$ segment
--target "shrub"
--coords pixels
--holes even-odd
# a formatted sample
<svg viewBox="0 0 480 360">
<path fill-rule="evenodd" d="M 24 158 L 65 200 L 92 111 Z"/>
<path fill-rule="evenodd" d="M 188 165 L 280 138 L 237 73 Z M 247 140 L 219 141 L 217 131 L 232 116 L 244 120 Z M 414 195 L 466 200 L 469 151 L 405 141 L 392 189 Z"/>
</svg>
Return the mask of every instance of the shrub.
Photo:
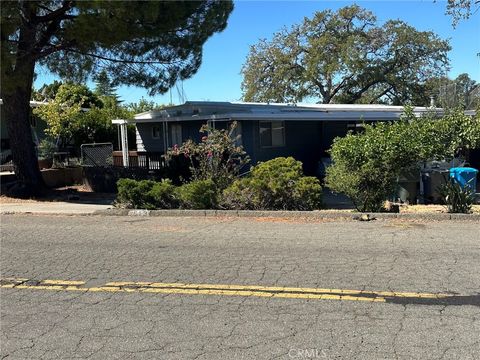
<svg viewBox="0 0 480 360">
<path fill-rule="evenodd" d="M 171 180 L 165 179 L 160 182 L 156 182 L 151 189 L 146 195 L 148 200 L 150 200 L 154 208 L 165 209 L 178 208 L 178 201 L 176 197 L 175 188 L 172 184 Z"/>
<path fill-rule="evenodd" d="M 56 146 L 54 139 L 48 137 L 41 140 L 38 146 L 38 158 L 41 159 L 53 159 L 53 157 L 57 147 Z"/>
<path fill-rule="evenodd" d="M 254 209 L 277 210 L 309 210 L 318 209 L 321 204 L 321 194 L 322 190 L 318 179 L 311 177 L 304 177 L 302 170 L 302 163 L 290 157 L 286 158 L 281 157 L 259 164 L 253 168 L 249 176 L 235 181 L 231 186 L 224 190 L 221 203 L 223 207 L 234 209 Z"/>
<path fill-rule="evenodd" d="M 327 169 L 326 184 L 332 191 L 347 194 L 359 211 L 381 211 L 385 202 L 394 192 L 397 180 L 401 173 L 416 168 L 420 162 L 445 158 L 451 158 L 462 150 L 474 148 L 480 146 L 480 121 L 478 117 L 467 116 L 461 111 L 451 111 L 439 119 L 428 115 L 423 118 L 417 119 L 411 110 L 407 108 L 402 120 L 394 123 L 379 123 L 375 125 L 365 125 L 365 132 L 361 134 L 348 134 L 344 138 L 336 138 L 330 151 L 333 164 Z"/>
<path fill-rule="evenodd" d="M 212 209 L 217 208 L 217 187 L 215 183 L 212 179 L 207 179 L 205 180 L 195 180 L 176 188 L 176 192 L 181 208 L 188 209 Z"/>
<path fill-rule="evenodd" d="M 130 179 L 120 179 L 117 183 L 118 192 L 117 195 L 117 202 L 127 207 L 137 209 L 156 209 L 173 208 L 177 206 L 177 201 L 175 197 L 175 189 L 170 180 L 163 180 L 160 182 L 149 180 L 144 180 L 138 181 Z"/>
<path fill-rule="evenodd" d="M 447 211 L 450 213 L 471 213 L 471 209 L 473 204 L 475 200 L 475 195 L 472 191 L 472 189 L 468 186 L 463 187 L 453 179 L 450 178 L 443 184 L 439 187 L 439 192 L 447 206 Z"/>
<path fill-rule="evenodd" d="M 241 146 L 237 146 L 236 142 L 241 135 L 234 136 L 236 125 L 235 121 L 228 130 L 222 129 L 215 129 L 205 125 L 201 127 L 200 132 L 205 134 L 199 143 L 189 140 L 184 143 L 180 146 L 175 145 L 167 154 L 172 158 L 182 156 L 189 161 L 190 165 L 191 178 L 194 180 L 206 180 L 211 179 L 216 185 L 220 192 L 233 182 L 240 172 L 250 160 Z"/>
</svg>

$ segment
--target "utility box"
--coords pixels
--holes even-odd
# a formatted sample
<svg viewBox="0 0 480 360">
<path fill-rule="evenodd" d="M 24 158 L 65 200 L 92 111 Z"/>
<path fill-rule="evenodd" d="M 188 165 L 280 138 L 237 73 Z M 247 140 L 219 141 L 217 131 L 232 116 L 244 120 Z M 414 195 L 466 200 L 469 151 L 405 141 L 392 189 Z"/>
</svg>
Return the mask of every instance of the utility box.
<svg viewBox="0 0 480 360">
<path fill-rule="evenodd" d="M 450 177 L 464 189 L 469 188 L 473 194 L 476 193 L 476 181 L 478 170 L 473 168 L 467 167 L 458 167 L 450 169 Z"/>
</svg>

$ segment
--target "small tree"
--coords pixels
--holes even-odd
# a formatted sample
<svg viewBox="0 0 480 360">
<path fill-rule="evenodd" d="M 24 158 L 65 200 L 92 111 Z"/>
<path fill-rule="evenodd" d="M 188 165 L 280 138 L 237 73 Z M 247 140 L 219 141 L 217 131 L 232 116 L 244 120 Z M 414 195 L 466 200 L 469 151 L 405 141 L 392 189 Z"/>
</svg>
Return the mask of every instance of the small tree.
<svg viewBox="0 0 480 360">
<path fill-rule="evenodd" d="M 234 137 L 234 131 L 236 127 L 236 122 L 233 122 L 228 130 L 220 129 L 222 130 L 215 129 L 207 125 L 201 127 L 200 132 L 205 134 L 199 143 L 189 140 L 184 143 L 180 146 L 176 145 L 167 152 L 171 156 L 177 156 L 182 155 L 190 161 L 190 168 L 193 180 L 213 180 L 218 189 L 222 190 L 232 183 L 239 174 L 242 169 L 248 164 L 250 160 L 243 147 L 237 145 L 237 141 L 240 135 Z"/>
<path fill-rule="evenodd" d="M 83 143 L 94 142 L 113 142 L 116 140 L 115 131 L 110 121 L 115 118 L 127 118 L 131 117 L 130 112 L 124 108 L 108 102 L 104 104 L 100 98 L 92 92 L 86 86 L 78 84 L 68 83 L 60 86 L 53 101 L 39 107 L 34 110 L 34 114 L 40 117 L 47 123 L 48 127 L 45 131 L 50 136 L 59 140 L 59 143 L 66 145 L 72 143 L 78 147 Z"/>
</svg>

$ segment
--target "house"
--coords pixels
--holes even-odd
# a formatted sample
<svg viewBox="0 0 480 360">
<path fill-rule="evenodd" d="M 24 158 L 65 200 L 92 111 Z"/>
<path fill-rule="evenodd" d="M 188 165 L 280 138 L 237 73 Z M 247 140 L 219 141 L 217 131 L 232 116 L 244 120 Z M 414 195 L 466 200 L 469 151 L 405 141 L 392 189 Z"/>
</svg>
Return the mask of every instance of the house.
<svg viewBox="0 0 480 360">
<path fill-rule="evenodd" d="M 184 104 L 138 114 L 128 123 L 134 123 L 136 127 L 136 147 L 138 154 L 164 154 L 165 150 L 188 139 L 199 141 L 202 135 L 199 130 L 202 125 L 207 123 L 216 128 L 227 128 L 233 121 L 237 122 L 236 133 L 241 135 L 241 144 L 252 159 L 252 164 L 282 156 L 291 156 L 303 162 L 305 173 L 316 174 L 320 161 L 328 155 L 327 151 L 331 146 L 334 138 L 345 135 L 349 130 L 357 131 L 366 123 L 381 121 L 394 121 L 399 119 L 405 109 L 400 106 L 345 104 L 278 104 L 230 102 L 189 101 Z M 418 116 L 430 111 L 441 113 L 442 109 L 417 107 L 413 110 Z M 122 121 L 115 120 L 119 125 Z"/>
<path fill-rule="evenodd" d="M 9 159 L 10 155 L 10 145 L 8 132 L 6 122 L 6 120 L 2 112 L 0 119 L 0 163 L 2 163 Z M 32 130 L 32 137 L 36 145 L 38 145 L 41 139 L 45 137 L 45 129 L 48 127 L 45 121 L 37 117 L 32 115 L 30 118 L 30 122 Z M 30 101 L 30 106 L 32 109 L 45 104 L 45 102 L 35 101 Z M 0 112 L 3 103 L 2 99 L 0 99 Z"/>
</svg>

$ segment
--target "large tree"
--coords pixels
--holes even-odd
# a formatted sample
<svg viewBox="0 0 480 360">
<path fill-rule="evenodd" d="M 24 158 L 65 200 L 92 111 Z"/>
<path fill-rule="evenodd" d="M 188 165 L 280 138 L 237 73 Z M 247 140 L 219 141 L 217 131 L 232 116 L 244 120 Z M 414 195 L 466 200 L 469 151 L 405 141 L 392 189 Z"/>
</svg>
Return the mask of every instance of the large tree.
<svg viewBox="0 0 480 360">
<path fill-rule="evenodd" d="M 447 6 L 446 13 L 452 17 L 452 23 L 455 28 L 461 20 L 468 19 L 480 9 L 480 0 L 447 0 Z"/>
<path fill-rule="evenodd" d="M 312 19 L 305 18 L 302 24 L 294 26 L 290 29 L 284 29 L 274 35 L 271 41 L 263 40 L 251 47 L 247 60 L 242 69 L 243 79 L 242 87 L 244 100 L 249 101 L 297 102 L 307 98 L 313 98 L 322 103 L 343 102 L 349 103 L 362 102 L 384 102 L 400 104 L 411 100 L 418 89 L 427 79 L 444 73 L 448 66 L 447 53 L 450 49 L 449 43 L 431 32 L 422 32 L 399 20 L 391 20 L 382 25 L 378 24 L 375 16 L 370 12 L 356 5 L 340 8 L 336 13 L 329 10 L 315 13 Z"/>
<path fill-rule="evenodd" d="M 40 65 L 68 80 L 83 81 L 104 70 L 109 74 L 114 85 L 126 84 L 147 87 L 152 94 L 165 92 L 179 80 L 191 77 L 201 65 L 203 43 L 214 33 L 224 29 L 233 6 L 232 1 L 217 1 L 213 0 L 176 2 L 162 1 L 71 1 L 67 0 L 33 1 L 1 1 L 1 96 L 3 100 L 3 113 L 6 118 L 15 170 L 21 188 L 25 195 L 38 193 L 44 185 L 39 171 L 29 123 L 29 101 L 31 97 L 35 66 Z"/>
</svg>

